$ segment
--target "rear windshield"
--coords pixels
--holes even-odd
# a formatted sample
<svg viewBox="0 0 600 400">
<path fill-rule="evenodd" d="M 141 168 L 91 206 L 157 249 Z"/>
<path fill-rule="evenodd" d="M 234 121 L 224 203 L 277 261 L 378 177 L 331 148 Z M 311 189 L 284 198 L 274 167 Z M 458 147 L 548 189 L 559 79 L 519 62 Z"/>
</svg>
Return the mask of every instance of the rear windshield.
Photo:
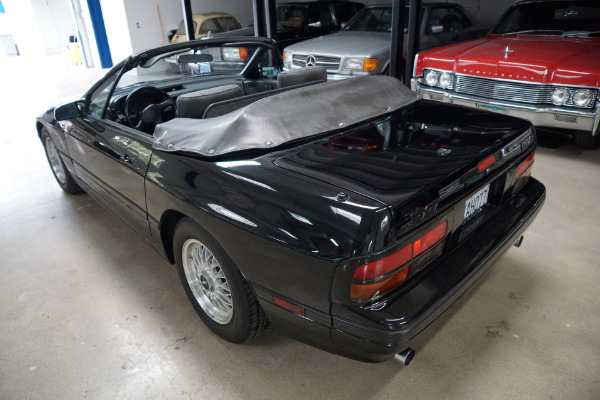
<svg viewBox="0 0 600 400">
<path fill-rule="evenodd" d="M 543 2 L 527 3 L 515 6 L 508 11 L 491 33 L 496 34 L 511 34 L 509 33 L 564 35 L 599 36 L 600 26 L 600 2 L 585 2 L 560 1 L 556 2 Z"/>
</svg>

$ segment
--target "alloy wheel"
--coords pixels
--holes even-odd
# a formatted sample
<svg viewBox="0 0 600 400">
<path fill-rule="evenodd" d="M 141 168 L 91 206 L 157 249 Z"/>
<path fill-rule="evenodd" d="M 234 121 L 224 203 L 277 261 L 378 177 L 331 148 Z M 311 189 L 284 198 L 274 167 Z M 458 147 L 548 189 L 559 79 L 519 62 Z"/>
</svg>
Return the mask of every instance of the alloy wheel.
<svg viewBox="0 0 600 400">
<path fill-rule="evenodd" d="M 182 263 L 188 285 L 201 308 L 213 321 L 223 325 L 231 321 L 233 314 L 233 301 L 228 281 L 218 261 L 210 250 L 201 242 L 195 239 L 188 239 L 184 244 L 182 250 Z"/>
</svg>

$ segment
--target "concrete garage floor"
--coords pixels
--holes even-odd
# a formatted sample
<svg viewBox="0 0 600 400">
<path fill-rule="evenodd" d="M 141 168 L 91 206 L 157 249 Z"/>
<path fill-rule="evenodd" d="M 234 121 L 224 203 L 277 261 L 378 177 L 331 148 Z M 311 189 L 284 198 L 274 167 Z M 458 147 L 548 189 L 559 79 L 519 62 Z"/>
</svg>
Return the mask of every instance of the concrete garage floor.
<svg viewBox="0 0 600 400">
<path fill-rule="evenodd" d="M 37 61 L 13 58 L 0 60 L 0 109 L 2 125 L 0 136 L 0 399 L 293 399 L 600 399 L 600 151 L 580 151 L 568 142 L 554 150 L 539 148 L 533 174 L 548 186 L 547 204 L 527 233 L 522 248 L 511 248 L 476 292 L 405 369 L 393 361 L 368 365 L 332 355 L 291 340 L 273 328 L 248 345 L 233 345 L 214 337 L 195 314 L 181 287 L 175 270 L 87 195 L 66 196 L 55 183 L 34 130 L 34 117 L 58 98 L 80 94 L 100 74 L 80 68 L 61 69 L 56 66 L 62 60 Z"/>
</svg>

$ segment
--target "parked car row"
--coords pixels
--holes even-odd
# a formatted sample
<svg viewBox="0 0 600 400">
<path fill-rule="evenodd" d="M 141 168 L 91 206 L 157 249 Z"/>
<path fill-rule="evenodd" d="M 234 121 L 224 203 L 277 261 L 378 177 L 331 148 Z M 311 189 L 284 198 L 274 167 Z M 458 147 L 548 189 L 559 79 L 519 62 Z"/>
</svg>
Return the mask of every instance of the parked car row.
<svg viewBox="0 0 600 400">
<path fill-rule="evenodd" d="M 571 133 L 579 147 L 591 149 L 600 147 L 600 117 L 597 111 L 599 104 L 600 82 L 600 2 L 592 0 L 524 0 L 516 3 L 505 13 L 487 35 L 460 6 L 450 3 L 427 3 L 423 4 L 420 40 L 420 54 L 416 57 L 412 88 L 424 98 L 467 106 L 529 119 L 535 126 Z M 288 70 L 311 66 L 325 66 L 330 80 L 366 75 L 387 74 L 389 68 L 392 19 L 392 8 L 389 4 L 364 7 L 340 32 L 300 42 L 284 49 L 284 65 Z"/>
<path fill-rule="evenodd" d="M 459 5 L 451 3 L 427 3 L 423 5 L 419 42 L 421 53 L 416 57 L 412 88 L 423 98 L 468 106 L 525 118 L 533 122 L 535 126 L 567 132 L 573 135 L 578 146 L 591 149 L 600 147 L 598 106 L 600 91 L 599 53 L 600 43 L 600 3 L 593 0 L 522 0 L 511 7 L 488 33 Z M 325 66 L 329 81 L 364 75 L 387 74 L 389 69 L 392 22 L 392 5 L 374 5 L 365 7 L 360 3 L 340 1 L 282 2 L 276 7 L 279 50 L 283 49 L 284 69 L 290 70 L 314 66 Z M 253 36 L 254 28 L 242 28 L 232 15 L 221 13 L 194 15 L 195 37 L 204 37 L 211 33 L 218 37 Z M 186 40 L 183 21 L 171 42 Z"/>
<path fill-rule="evenodd" d="M 283 51 L 285 47 L 304 40 L 337 32 L 353 18 L 357 12 L 365 6 L 361 3 L 341 0 L 322 0 L 309 2 L 290 2 L 276 4 L 277 40 L 279 50 Z M 224 13 L 193 14 L 195 39 L 209 36 L 224 37 L 247 36 L 254 36 L 253 22 L 249 27 L 242 28 L 238 21 L 232 15 Z M 187 40 L 184 23 L 182 20 L 178 29 L 171 39 L 170 43 L 178 43 Z"/>
</svg>

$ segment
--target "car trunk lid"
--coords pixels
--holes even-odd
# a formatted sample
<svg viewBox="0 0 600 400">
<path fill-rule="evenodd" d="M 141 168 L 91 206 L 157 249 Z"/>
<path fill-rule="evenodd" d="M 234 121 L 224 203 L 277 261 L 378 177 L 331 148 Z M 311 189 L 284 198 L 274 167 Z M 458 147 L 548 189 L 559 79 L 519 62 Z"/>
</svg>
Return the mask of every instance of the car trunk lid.
<svg viewBox="0 0 600 400">
<path fill-rule="evenodd" d="M 337 186 L 351 197 L 352 192 L 373 198 L 388 207 L 392 213 L 397 234 L 402 235 L 424 223 L 463 198 L 476 194 L 495 175 L 502 174 L 500 166 L 501 152 L 509 143 L 518 139 L 531 126 L 527 121 L 471 109 L 424 101 L 420 101 L 380 120 L 319 141 L 302 146 L 275 161 L 278 166 Z M 506 189 L 505 180 L 501 179 L 492 189 L 500 192 L 494 196 L 501 196 Z"/>
</svg>

